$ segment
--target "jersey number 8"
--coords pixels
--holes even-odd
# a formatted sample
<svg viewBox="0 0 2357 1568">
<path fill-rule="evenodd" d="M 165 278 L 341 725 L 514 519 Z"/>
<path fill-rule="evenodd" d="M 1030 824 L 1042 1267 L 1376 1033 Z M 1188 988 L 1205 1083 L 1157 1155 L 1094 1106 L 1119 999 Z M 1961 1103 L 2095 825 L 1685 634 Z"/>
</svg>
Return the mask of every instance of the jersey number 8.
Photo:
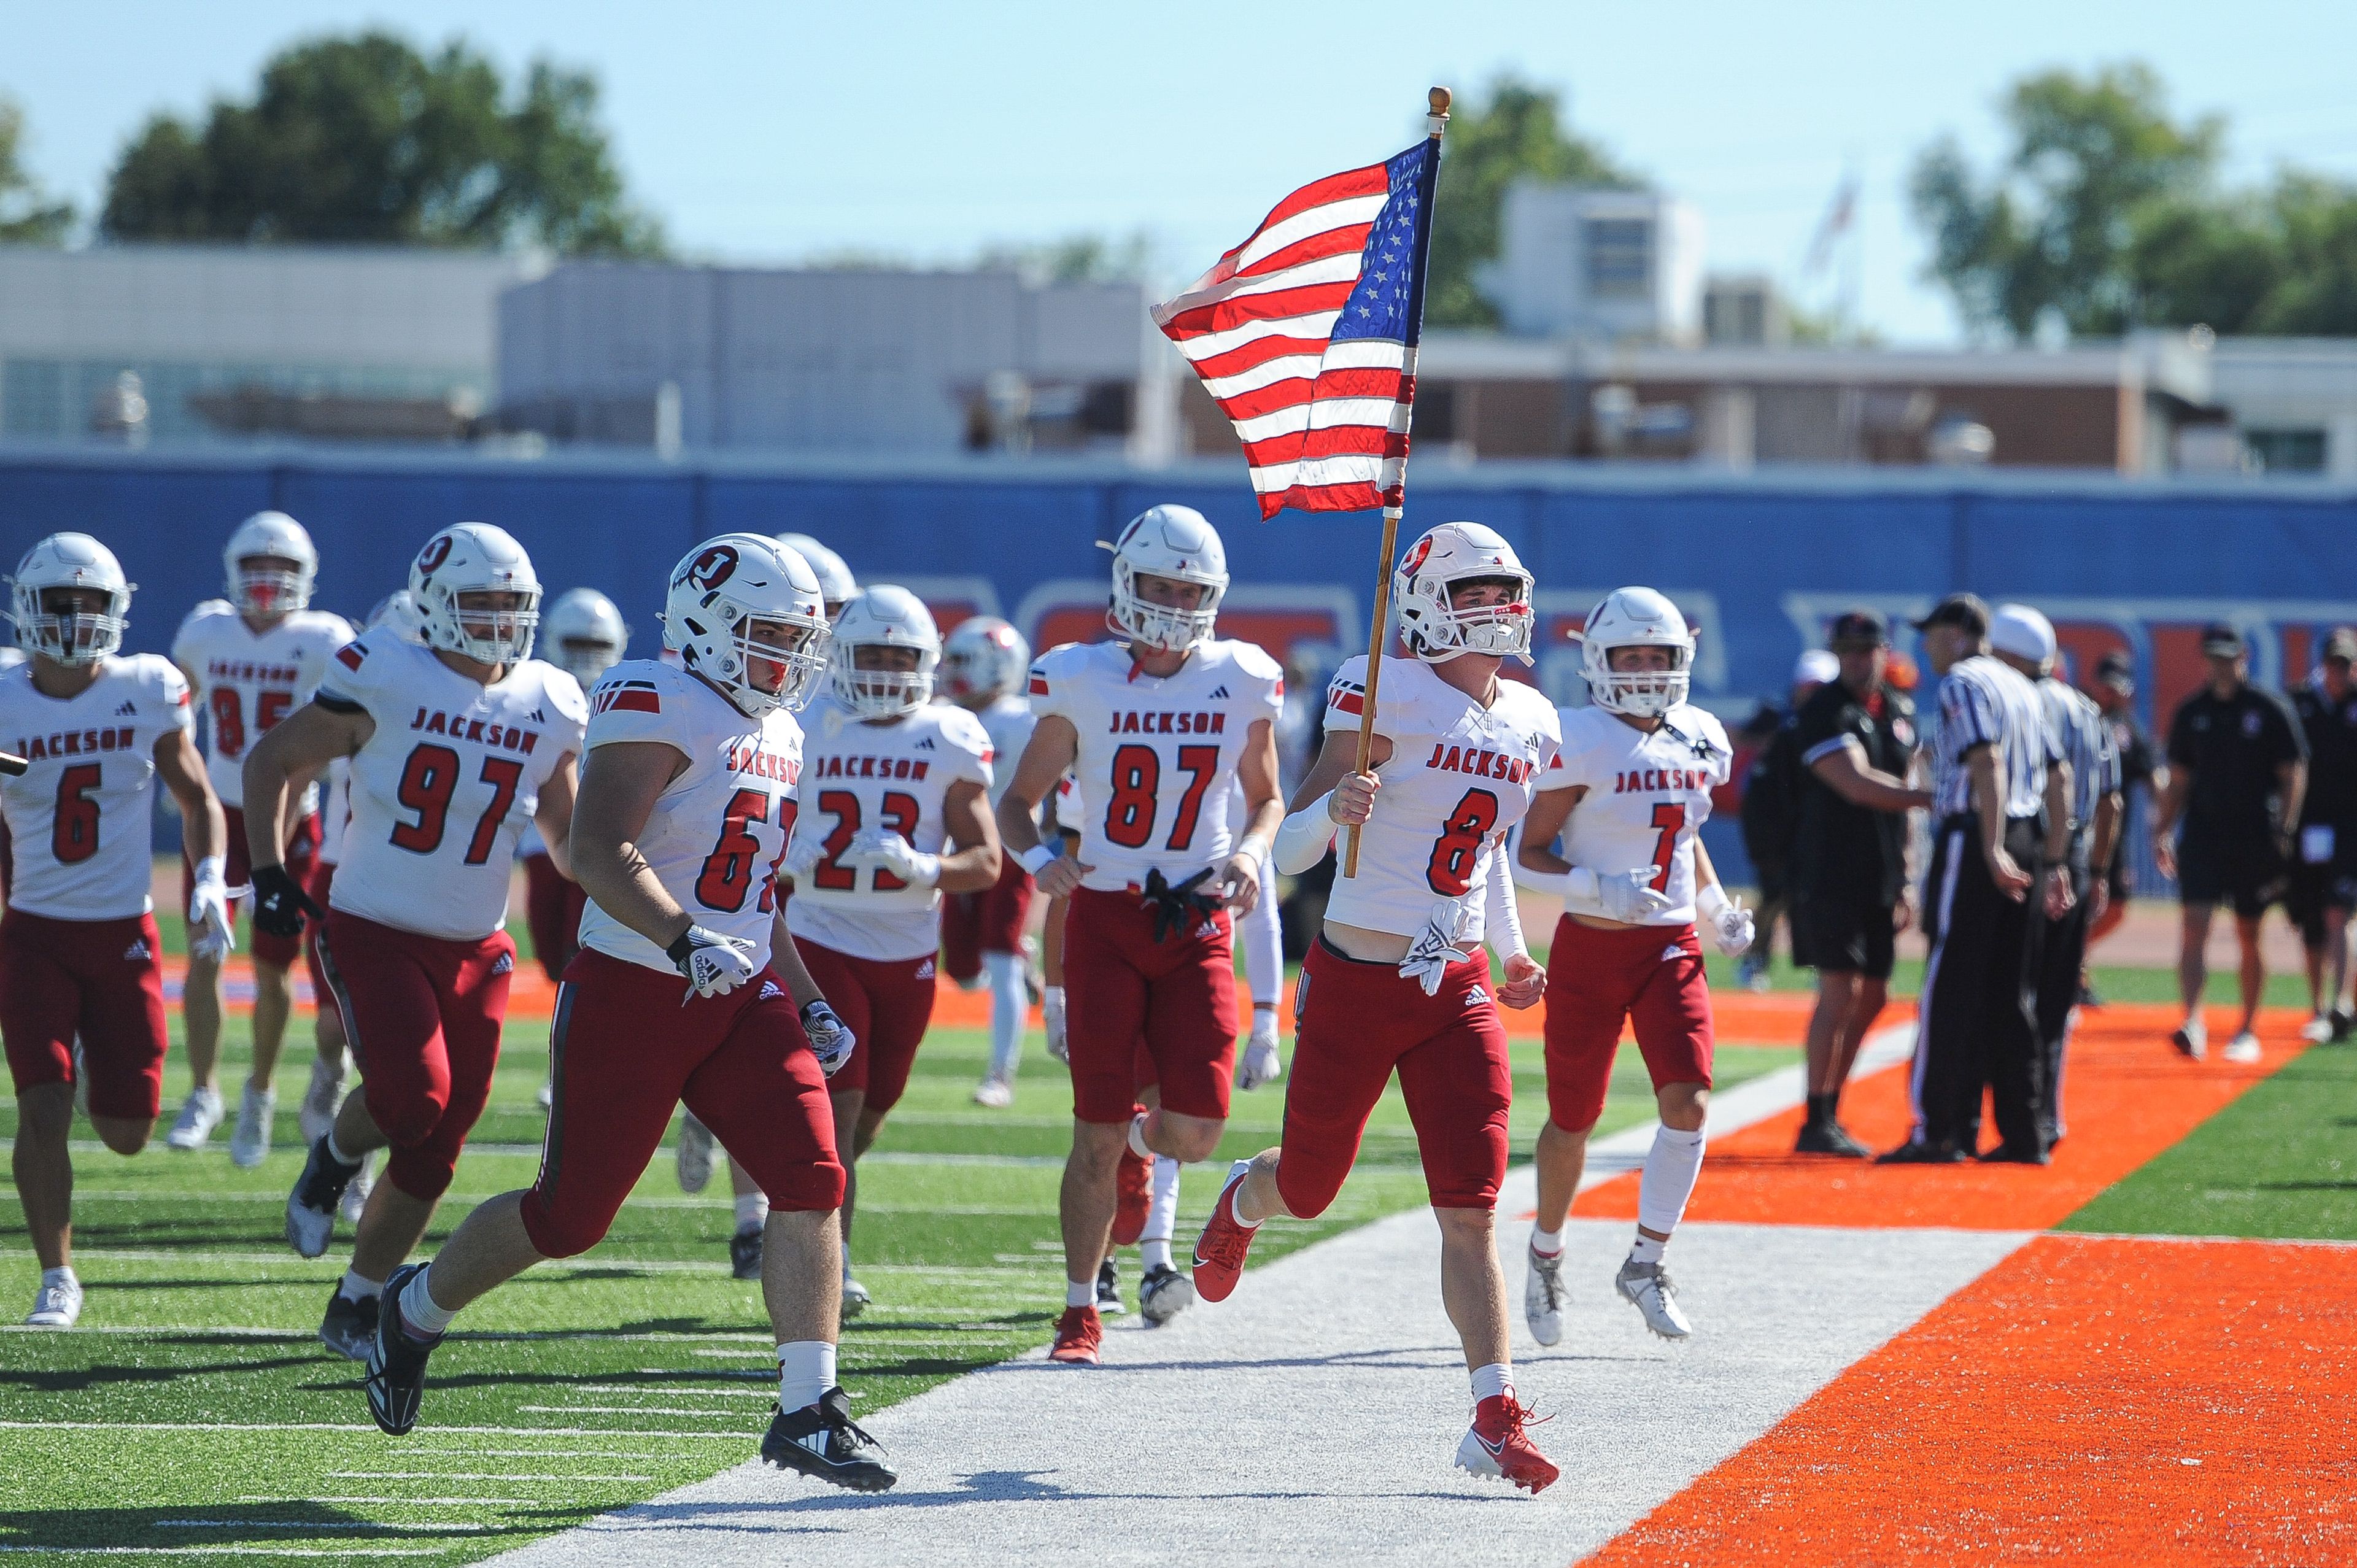
<svg viewBox="0 0 2357 1568">
<path fill-rule="evenodd" d="M 1495 794 L 1479 788 L 1469 789 L 1450 812 L 1442 833 L 1435 843 L 1427 862 L 1427 884 L 1434 891 L 1453 897 L 1468 893 L 1482 841 L 1494 825 L 1500 806 Z"/>
</svg>

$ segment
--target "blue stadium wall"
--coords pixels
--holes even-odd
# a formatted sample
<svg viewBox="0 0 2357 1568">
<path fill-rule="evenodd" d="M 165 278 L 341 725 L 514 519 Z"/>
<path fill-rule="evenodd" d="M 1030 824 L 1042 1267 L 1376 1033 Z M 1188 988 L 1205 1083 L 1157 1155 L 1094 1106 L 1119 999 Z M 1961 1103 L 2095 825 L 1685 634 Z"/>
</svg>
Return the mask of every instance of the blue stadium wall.
<svg viewBox="0 0 2357 1568">
<path fill-rule="evenodd" d="M 221 590 L 221 542 L 238 520 L 267 506 L 290 511 L 310 529 L 323 556 L 317 602 L 355 616 L 404 580 L 410 555 L 435 528 L 467 518 L 499 522 L 525 543 L 551 591 L 585 584 L 610 594 L 632 627 L 634 653 L 654 650 L 664 575 L 691 543 L 720 531 L 807 532 L 837 548 L 863 579 L 904 581 L 928 596 L 946 622 L 979 610 L 1005 614 L 1037 641 L 1091 636 L 1100 623 L 1106 557 L 1093 546 L 1144 506 L 1168 499 L 1199 507 L 1223 532 L 1236 584 L 1223 624 L 1313 670 L 1362 643 L 1379 531 L 1373 516 L 1283 516 L 1263 524 L 1236 465 L 1201 463 L 1157 471 L 1045 460 L 905 465 L 451 456 L 348 456 L 313 452 L 143 453 L 0 447 L 0 557 L 60 528 L 95 532 L 116 551 L 139 587 L 130 644 L 161 651 L 188 607 Z M 1901 616 L 1955 588 L 2035 603 L 2052 616 L 2079 666 L 2116 647 L 2136 660 L 2147 721 L 2199 683 L 2198 629 L 2208 619 L 2233 619 L 2252 636 L 2255 678 L 2274 685 L 2304 680 L 2322 628 L 2357 618 L 2357 490 L 2290 481 L 2201 486 L 2064 476 L 1888 471 L 1716 476 L 1687 470 L 1434 465 L 1412 476 L 1407 532 L 1447 518 L 1476 518 L 1506 533 L 1542 584 L 1541 651 L 1532 676 L 1561 701 L 1577 700 L 1577 627 L 1594 598 L 1618 583 L 1652 583 L 1682 603 L 1701 633 L 1695 695 L 1733 721 L 1782 690 L 1794 660 L 1839 608 L 1865 603 Z M 1740 856 L 1720 823 L 1712 847 L 1735 873 Z"/>
</svg>

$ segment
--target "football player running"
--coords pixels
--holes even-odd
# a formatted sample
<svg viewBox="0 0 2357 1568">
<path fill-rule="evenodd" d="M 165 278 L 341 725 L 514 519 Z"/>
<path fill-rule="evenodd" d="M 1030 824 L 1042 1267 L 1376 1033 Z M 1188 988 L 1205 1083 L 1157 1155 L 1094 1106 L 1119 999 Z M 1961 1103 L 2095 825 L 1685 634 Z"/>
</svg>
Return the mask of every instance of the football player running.
<svg viewBox="0 0 2357 1568">
<path fill-rule="evenodd" d="M 1259 647 L 1212 636 L 1228 578 L 1221 538 L 1196 510 L 1163 504 L 1131 520 L 1114 543 L 1109 625 L 1125 639 L 1056 649 L 1035 661 L 1028 688 L 1038 725 L 997 810 L 1000 835 L 1049 897 L 1071 897 L 1062 955 L 1076 1124 L 1060 1192 L 1068 1294 L 1050 1357 L 1064 1363 L 1096 1364 L 1103 1340 L 1096 1286 L 1117 1208 L 1116 1175 L 1125 1147 L 1141 1162 L 1161 1154 L 1185 1164 L 1211 1156 L 1226 1124 L 1236 1034 L 1231 913 L 1248 911 L 1261 893 L 1260 867 L 1282 812 L 1273 726 L 1282 703 L 1282 672 Z M 1077 855 L 1040 843 L 1034 813 L 1069 769 L 1088 803 Z M 1166 1255 L 1148 1254 L 1142 1290 L 1166 1318 L 1193 1294 Z M 1224 796 L 1240 779 L 1251 816 L 1241 838 L 1230 833 Z M 1157 1084 L 1137 1113 L 1140 1042 Z"/>
<path fill-rule="evenodd" d="M 723 534 L 695 548 L 674 569 L 667 592 L 665 639 L 682 661 L 630 660 L 613 667 L 595 690 L 571 856 L 591 897 L 551 1030 L 557 1089 L 535 1184 L 478 1206 L 429 1264 L 404 1267 L 392 1278 L 368 1347 L 367 1393 L 380 1428 L 399 1436 L 416 1423 L 428 1358 L 457 1312 L 537 1262 L 583 1253 L 599 1240 L 658 1147 L 674 1106 L 684 1100 L 772 1199 L 763 1283 L 780 1361 L 780 1404 L 760 1449 L 764 1460 L 856 1489 L 882 1490 L 898 1477 L 852 1420 L 835 1374 L 840 1242 L 836 1211 L 845 1185 L 825 1084 L 856 1046 L 784 937 L 775 876 L 802 766 L 802 732 L 791 714 L 823 671 L 829 634 L 814 576 L 797 554 L 758 534 Z"/>
<path fill-rule="evenodd" d="M 942 967 L 950 979 L 966 988 L 986 976 L 992 997 L 990 1060 L 973 1099 L 985 1108 L 1006 1108 L 1012 1101 L 1033 982 L 1028 972 L 1026 929 L 1033 894 L 1033 879 L 1011 855 L 1003 855 L 998 878 L 989 888 L 947 896 L 942 911 Z M 1030 660 L 1028 648 L 1012 626 L 996 617 L 977 616 L 961 622 L 943 641 L 942 688 L 949 700 L 974 714 L 988 736 L 996 767 L 993 809 L 1012 779 L 1014 766 L 1027 746 L 1036 721 L 1022 691 Z"/>
<path fill-rule="evenodd" d="M 597 590 L 578 586 L 560 596 L 543 617 L 536 642 L 547 660 L 574 677 L 586 693 L 625 655 L 629 631 L 612 600 Z M 536 961 L 553 984 L 560 980 L 574 952 L 586 897 L 579 886 L 558 870 L 535 829 L 527 825 L 518 854 L 526 876 L 526 913 Z"/>
<path fill-rule="evenodd" d="M 1494 1247 L 1494 1205 L 1506 1168 L 1512 1074 L 1500 1004 L 1525 1009 L 1544 994 L 1548 976 L 1525 950 L 1508 865 L 1507 833 L 1524 814 L 1558 744 L 1556 714 L 1533 686 L 1500 679 L 1507 657 L 1527 658 L 1533 631 L 1532 579 L 1502 536 L 1478 522 L 1448 522 L 1429 531 L 1406 553 L 1393 580 L 1398 628 L 1415 660 L 1386 663 L 1380 681 L 1370 773 L 1355 771 L 1368 667 L 1363 655 L 1344 661 L 1329 685 L 1322 749 L 1275 841 L 1278 869 L 1296 875 L 1318 864 L 1343 826 L 1361 826 L 1358 875 L 1336 878 L 1322 929 L 1297 981 L 1295 1047 L 1281 1145 L 1234 1165 L 1194 1252 L 1194 1283 L 1205 1300 L 1222 1301 L 1234 1288 L 1258 1227 L 1274 1215 L 1314 1219 L 1330 1205 L 1353 1164 L 1367 1119 L 1395 1070 L 1415 1124 L 1433 1208 L 1441 1226 L 1443 1299 L 1465 1348 L 1474 1413 L 1455 1455 L 1458 1466 L 1538 1493 L 1559 1475 L 1527 1436 L 1528 1413 L 1512 1386 L 1505 1282 Z M 1493 987 L 1483 940 L 1502 958 L 1505 980 Z"/>
<path fill-rule="evenodd" d="M 160 777 L 181 812 L 194 874 L 189 910 L 190 948 L 217 964 L 233 943 L 223 870 L 224 818 L 193 741 L 188 685 L 170 660 L 153 655 L 118 656 L 133 591 L 113 553 L 91 536 L 66 532 L 36 542 L 10 579 L 16 637 L 32 658 L 0 673 L 0 746 L 28 759 L 23 774 L 0 779 L 0 809 L 14 851 L 7 909 L 0 920 L 0 1026 L 18 1106 L 11 1170 L 40 1273 L 29 1326 L 67 1329 L 79 1318 L 83 1292 L 71 1262 L 70 1141 L 78 1078 L 87 1083 L 87 1115 L 103 1144 L 126 1157 L 145 1147 L 159 1114 L 167 1028 L 160 971 L 161 943 L 150 897 L 154 780 Z"/>
<path fill-rule="evenodd" d="M 992 746 L 982 723 L 960 705 L 931 703 L 942 641 L 924 604 L 905 588 L 879 584 L 854 597 L 834 622 L 827 693 L 807 714 L 803 789 L 783 867 L 793 882 L 784 918 L 802 962 L 859 1042 L 828 1085 L 838 1144 L 846 1144 L 848 1178 L 841 1205 L 843 1316 L 855 1317 L 870 1301 L 849 1265 L 857 1164 L 903 1093 L 934 1004 L 942 894 L 977 893 L 996 884 L 1001 855 L 990 803 Z"/>
<path fill-rule="evenodd" d="M 391 1151 L 356 1229 L 350 1265 L 328 1302 L 319 1336 L 329 1348 L 356 1359 L 364 1354 L 384 1283 L 420 1240 L 490 1092 L 514 963 L 514 945 L 504 929 L 514 852 L 524 822 L 534 820 L 562 868 L 587 705 L 572 677 L 529 656 L 538 618 L 539 583 L 525 551 L 500 528 L 468 521 L 435 533 L 411 565 L 409 586 L 423 642 L 407 640 L 392 626 L 373 628 L 338 651 L 316 697 L 265 736 L 246 758 L 244 781 L 258 929 L 299 936 L 306 914 L 320 921 L 319 955 L 363 1079 L 311 1151 L 285 1206 L 286 1240 L 306 1259 L 327 1251 L 341 1197 L 371 1150 Z M 340 866 L 324 917 L 276 854 L 291 804 L 290 780 L 313 775 L 337 757 L 350 757 L 350 814 Z"/>
<path fill-rule="evenodd" d="M 312 541 L 296 519 L 267 510 L 251 516 L 233 532 L 224 550 L 227 600 L 208 600 L 192 610 L 174 638 L 171 653 L 210 723 L 205 749 L 210 783 L 227 815 L 226 876 L 230 886 L 242 890 L 250 880 L 242 804 L 242 762 L 256 740 L 287 714 L 309 701 L 336 650 L 352 639 L 352 628 L 339 617 L 308 609 L 318 562 Z M 301 952 L 302 941 L 255 929 L 252 940 L 254 998 L 252 1020 L 253 1057 L 231 1145 L 233 1163 L 249 1169 L 268 1154 L 275 1109 L 274 1075 L 294 1004 L 290 969 Z M 221 960 L 191 954 L 183 992 L 188 1051 L 194 1085 L 167 1141 L 173 1149 L 192 1150 L 204 1145 L 224 1113 L 216 1073 L 221 1026 Z M 316 788 L 307 787 L 289 839 L 281 846 L 284 863 L 314 897 L 324 897 L 317 852 L 322 833 Z M 324 1022 L 316 1039 L 319 1060 L 341 1062 L 342 1042 Z M 183 891 L 193 889 L 192 860 Z"/>
<path fill-rule="evenodd" d="M 1714 1037 L 1712 1011 L 1695 922 L 1707 922 L 1722 952 L 1739 957 L 1754 938 L 1753 915 L 1727 898 L 1697 833 L 1711 809 L 1711 789 L 1727 781 L 1732 750 L 1717 717 L 1687 703 L 1695 643 L 1681 612 L 1652 588 L 1627 586 L 1606 596 L 1587 619 L 1582 666 L 1592 705 L 1562 711 L 1562 751 L 1525 822 L 1515 875 L 1524 886 L 1559 896 L 1566 905 L 1550 949 L 1545 1057 L 1549 1114 L 1536 1143 L 1537 1208 L 1529 1247 L 1524 1313 L 1536 1339 L 1552 1347 L 1562 1334 L 1562 1230 L 1580 1178 L 1588 1138 L 1601 1112 L 1623 1020 L 1631 1023 L 1655 1090 L 1660 1123 L 1642 1168 L 1636 1240 L 1614 1283 L 1655 1334 L 1676 1340 L 1693 1331 L 1663 1264 L 1663 1251 L 1684 1213 L 1703 1162 Z"/>
</svg>

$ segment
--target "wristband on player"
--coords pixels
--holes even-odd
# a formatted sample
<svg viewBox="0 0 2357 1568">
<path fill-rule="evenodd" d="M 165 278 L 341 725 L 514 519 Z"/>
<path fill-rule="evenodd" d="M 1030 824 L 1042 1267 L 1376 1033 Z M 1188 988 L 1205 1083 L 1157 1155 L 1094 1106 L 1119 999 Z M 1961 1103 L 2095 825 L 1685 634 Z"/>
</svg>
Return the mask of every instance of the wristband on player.
<svg viewBox="0 0 2357 1568">
<path fill-rule="evenodd" d="M 225 886 L 225 856 L 213 854 L 198 860 L 193 870 L 193 886 L 200 887 L 210 885 Z"/>
<path fill-rule="evenodd" d="M 1272 856 L 1278 870 L 1289 875 L 1299 875 L 1322 861 L 1330 847 L 1338 828 L 1327 811 L 1332 794 L 1329 792 L 1283 820 L 1275 835 Z"/>
<path fill-rule="evenodd" d="M 1715 920 L 1730 907 L 1730 901 L 1720 885 L 1715 882 L 1698 890 L 1695 904 L 1698 914 L 1706 920 Z"/>
<path fill-rule="evenodd" d="M 1060 855 L 1060 846 L 1054 847 L 1042 843 L 1017 854 L 1016 860 L 1028 875 L 1036 878 L 1047 864 Z"/>
</svg>

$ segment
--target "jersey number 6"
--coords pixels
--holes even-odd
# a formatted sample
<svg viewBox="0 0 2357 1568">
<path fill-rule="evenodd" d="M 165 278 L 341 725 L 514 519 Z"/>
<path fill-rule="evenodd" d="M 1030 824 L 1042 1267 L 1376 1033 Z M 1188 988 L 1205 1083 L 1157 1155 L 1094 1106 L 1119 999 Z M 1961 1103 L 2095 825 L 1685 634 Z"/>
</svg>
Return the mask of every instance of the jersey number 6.
<svg viewBox="0 0 2357 1568">
<path fill-rule="evenodd" d="M 1500 806 L 1495 794 L 1478 788 L 1469 789 L 1448 814 L 1443 832 L 1435 843 L 1427 863 L 1427 884 L 1434 891 L 1453 897 L 1468 893 L 1482 841 L 1494 825 Z"/>
</svg>

